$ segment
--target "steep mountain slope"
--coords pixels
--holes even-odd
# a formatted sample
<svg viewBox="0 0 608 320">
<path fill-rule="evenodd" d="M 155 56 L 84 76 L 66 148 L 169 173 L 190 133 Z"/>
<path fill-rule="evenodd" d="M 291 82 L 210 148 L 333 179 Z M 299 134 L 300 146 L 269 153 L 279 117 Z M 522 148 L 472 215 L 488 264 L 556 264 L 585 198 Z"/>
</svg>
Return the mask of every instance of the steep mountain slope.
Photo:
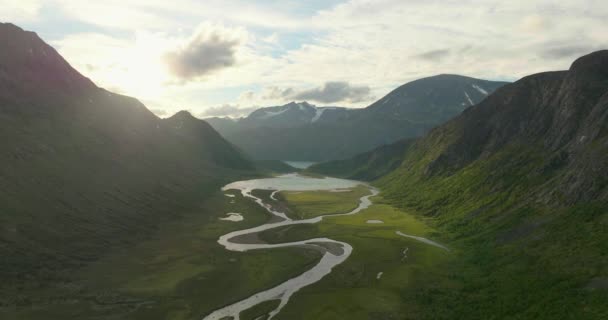
<svg viewBox="0 0 608 320">
<path fill-rule="evenodd" d="M 180 211 L 195 207 L 210 192 L 229 179 L 253 174 L 253 165 L 206 123 L 182 112 L 166 120 L 160 120 L 135 99 L 112 93 L 98 87 L 71 67 L 55 50 L 43 42 L 35 33 L 27 32 L 11 24 L 0 24 L 0 42 L 4 44 L 0 54 L 0 144 L 3 150 L 0 154 L 0 276 L 2 290 L 15 285 L 21 288 L 62 279 L 62 275 L 99 257 L 109 250 L 129 244 L 157 229 L 162 222 L 177 217 Z M 10 301 L 16 296 L 0 294 Z"/>
<path fill-rule="evenodd" d="M 237 121 L 215 118 L 208 121 L 229 140 L 257 159 L 272 159 L 317 161 L 347 158 L 379 146 L 392 143 L 400 139 L 420 136 L 433 127 L 456 115 L 469 106 L 482 100 L 490 93 L 506 83 L 489 81 L 454 75 L 439 75 L 410 82 L 396 89 L 375 103 L 364 109 L 349 109 L 333 107 L 318 108 L 305 102 L 297 103 L 293 102 L 284 106 L 259 109 L 246 118 Z"/>
<path fill-rule="evenodd" d="M 359 154 L 351 158 L 342 160 L 336 160 L 314 164 L 305 171 L 324 175 L 356 180 L 372 181 L 386 175 L 400 166 L 403 160 L 403 156 L 415 140 L 409 139 L 403 139 L 392 144 L 379 147 L 367 152 Z"/>
<path fill-rule="evenodd" d="M 482 319 L 494 318 L 501 319 L 558 318 L 601 319 L 608 316 L 608 252 L 605 245 L 608 240 L 608 51 L 599 51 L 583 57 L 574 62 L 568 71 L 550 72 L 532 75 L 499 89 L 480 103 L 468 109 L 456 118 L 435 129 L 407 149 L 400 167 L 377 181 L 387 201 L 430 218 L 444 233 L 443 240 L 458 252 L 462 263 L 454 266 L 447 276 L 453 283 L 448 286 L 437 286 L 419 294 L 426 307 L 420 312 L 427 318 L 441 318 L 448 314 L 453 318 Z"/>
<path fill-rule="evenodd" d="M 378 101 L 366 108 L 366 112 L 371 116 L 404 119 L 417 123 L 439 123 L 448 120 L 461 112 L 466 108 L 480 102 L 487 96 L 506 83 L 502 82 L 489 81 L 456 75 L 444 74 L 436 76 L 420 79 L 406 84 L 396 89 Z"/>
</svg>

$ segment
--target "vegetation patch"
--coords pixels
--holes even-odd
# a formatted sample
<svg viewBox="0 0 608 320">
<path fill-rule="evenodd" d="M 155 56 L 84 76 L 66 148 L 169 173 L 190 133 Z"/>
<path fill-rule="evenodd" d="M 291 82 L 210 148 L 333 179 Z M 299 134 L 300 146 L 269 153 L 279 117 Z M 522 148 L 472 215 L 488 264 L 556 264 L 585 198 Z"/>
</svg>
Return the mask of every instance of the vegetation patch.
<svg viewBox="0 0 608 320">
<path fill-rule="evenodd" d="M 349 212 L 357 208 L 361 197 L 370 194 L 369 188 L 362 185 L 352 189 L 328 191 L 309 191 L 305 192 L 291 191 L 283 191 L 278 193 L 278 199 L 284 201 L 287 207 L 290 218 L 298 220 L 312 218 L 317 216 Z"/>
<path fill-rule="evenodd" d="M 447 275 L 446 270 L 456 257 L 457 253 L 445 251 L 418 241 L 398 236 L 395 231 L 431 238 L 440 242 L 444 239 L 423 221 L 408 213 L 386 204 L 382 197 L 378 196 L 373 198 L 375 205 L 355 215 L 348 216 L 328 217 L 318 224 L 289 226 L 285 228 L 268 230 L 260 236 L 268 242 L 277 243 L 302 240 L 317 237 L 326 237 L 348 243 L 353 246 L 353 253 L 344 263 L 338 266 L 327 276 L 317 283 L 300 290 L 277 316 L 278 319 L 402 319 L 404 314 L 409 314 L 419 306 L 417 293 L 430 284 L 450 287 L 456 284 Z M 384 224 L 371 225 L 366 222 L 373 219 L 384 220 Z M 349 196 L 341 193 L 337 199 L 348 202 Z M 310 197 L 310 203 L 301 202 L 300 206 L 306 207 L 312 204 L 314 198 Z M 382 277 L 377 279 L 381 271 Z"/>
<path fill-rule="evenodd" d="M 242 197 L 240 193 L 231 191 L 235 198 L 227 197 L 218 192 L 198 210 L 186 213 L 178 220 L 163 225 L 153 238 L 105 257 L 76 274 L 64 284 L 62 290 L 53 289 L 48 291 L 32 289 L 31 296 L 36 305 L 31 307 L 25 304 L 17 308 L 0 308 L 0 319 L 88 319 L 92 318 L 115 319 L 200 319 L 215 309 L 245 298 L 255 293 L 274 286 L 307 270 L 319 260 L 320 254 L 313 250 L 294 248 L 254 251 L 242 253 L 228 251 L 216 242 L 219 236 L 232 231 L 265 223 L 270 217 L 266 211 L 250 199 Z M 217 219 L 230 211 L 242 212 L 247 217 L 244 221 L 237 223 Z"/>
</svg>

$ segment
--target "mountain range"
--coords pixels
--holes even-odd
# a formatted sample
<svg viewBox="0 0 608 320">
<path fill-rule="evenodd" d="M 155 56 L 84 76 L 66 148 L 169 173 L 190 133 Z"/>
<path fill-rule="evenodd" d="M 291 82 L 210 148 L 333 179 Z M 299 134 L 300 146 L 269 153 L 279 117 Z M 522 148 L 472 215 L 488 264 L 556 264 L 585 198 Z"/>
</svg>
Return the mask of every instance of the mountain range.
<svg viewBox="0 0 608 320">
<path fill-rule="evenodd" d="M 384 97 L 366 108 L 354 109 L 335 107 L 317 107 L 306 102 L 294 102 L 281 106 L 262 108 L 241 119 L 218 118 L 205 119 L 226 138 L 255 159 L 276 160 L 317 161 L 348 158 L 354 155 L 401 139 L 421 136 L 430 129 L 458 114 L 468 107 L 481 101 L 488 95 L 505 84 L 505 82 L 490 81 L 455 75 L 444 74 L 412 81 L 394 90 Z"/>
</svg>

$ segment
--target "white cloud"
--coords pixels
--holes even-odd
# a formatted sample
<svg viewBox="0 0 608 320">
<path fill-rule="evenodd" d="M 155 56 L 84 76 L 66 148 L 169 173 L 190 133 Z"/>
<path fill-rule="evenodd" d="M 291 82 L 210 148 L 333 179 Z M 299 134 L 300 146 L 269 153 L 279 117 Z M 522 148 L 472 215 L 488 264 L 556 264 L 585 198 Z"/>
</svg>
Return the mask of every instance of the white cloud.
<svg viewBox="0 0 608 320">
<path fill-rule="evenodd" d="M 199 117 L 203 118 L 216 117 L 233 117 L 233 118 L 246 116 L 258 108 L 256 107 L 249 107 L 243 108 L 236 105 L 225 104 L 220 106 L 212 107 L 207 108 L 200 113 Z"/>
<path fill-rule="evenodd" d="M 169 114 L 166 110 L 162 109 L 151 109 L 149 110 L 157 116 L 160 117 L 165 117 L 169 115 Z"/>
<path fill-rule="evenodd" d="M 51 43 L 75 68 L 101 86 L 143 99 L 152 99 L 160 97 L 164 89 L 164 84 L 171 79 L 162 61 L 162 54 L 172 45 L 170 41 L 158 35 L 139 31 L 134 38 L 119 38 L 100 33 L 76 33 Z"/>
<path fill-rule="evenodd" d="M 270 88 L 299 92 L 329 81 L 355 84 L 369 88 L 369 95 L 379 97 L 406 81 L 441 73 L 454 73 L 490 79 L 513 79 L 540 71 L 568 68 L 573 59 L 587 51 L 608 47 L 608 35 L 605 31 L 605 23 L 608 19 L 608 6 L 600 0 L 573 1 L 525 0 L 504 1 L 476 0 L 453 1 L 353 0 L 320 10 L 316 13 L 304 15 L 301 2 L 255 2 L 240 0 L 210 1 L 178 0 L 168 2 L 159 0 L 107 1 L 90 2 L 71 0 L 28 1 L 29 5 L 25 14 L 11 13 L 7 7 L 0 9 L 11 20 L 20 16 L 41 19 L 40 3 L 51 3 L 70 18 L 103 28 L 94 34 L 73 33 L 54 43 L 70 62 L 101 85 L 115 88 L 142 99 L 155 108 L 178 105 L 194 109 L 197 114 L 208 105 L 237 104 L 242 107 L 283 103 L 281 95 L 269 95 Z M 247 35 L 234 51 L 226 50 L 228 60 L 218 60 L 232 66 L 207 73 L 201 71 L 214 70 L 199 66 L 180 72 L 192 76 L 187 83 L 176 83 L 164 65 L 162 55 L 193 39 L 198 24 L 209 20 L 215 25 L 227 25 L 229 30 L 238 29 Z M 342 105 L 360 107 L 369 103 L 364 99 L 344 99 Z"/>
<path fill-rule="evenodd" d="M 15 23 L 28 22 L 38 18 L 40 10 L 42 7 L 42 2 L 39 0 L 3 0 L 0 6 L 0 16 L 2 20 L 7 19 L 11 19 L 1 22 L 11 22 Z"/>
<path fill-rule="evenodd" d="M 367 86 L 361 86 L 351 85 L 350 83 L 341 81 L 327 82 L 321 86 L 313 88 L 303 89 L 272 87 L 265 88 L 261 95 L 261 99 L 266 100 L 280 101 L 285 102 L 291 100 L 304 100 L 325 103 L 349 103 L 370 102 L 373 98 L 370 94 L 371 89 Z M 249 95 L 250 100 L 253 96 Z"/>
</svg>

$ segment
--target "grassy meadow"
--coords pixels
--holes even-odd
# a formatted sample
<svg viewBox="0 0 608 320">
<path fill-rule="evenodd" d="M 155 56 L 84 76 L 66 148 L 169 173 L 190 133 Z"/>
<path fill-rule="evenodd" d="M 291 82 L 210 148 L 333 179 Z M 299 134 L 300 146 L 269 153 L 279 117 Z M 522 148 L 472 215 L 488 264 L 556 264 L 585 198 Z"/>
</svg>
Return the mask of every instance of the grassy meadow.
<svg viewBox="0 0 608 320">
<path fill-rule="evenodd" d="M 310 191 L 306 192 L 292 191 L 282 191 L 278 193 L 277 198 L 283 201 L 287 209 L 288 216 L 295 220 L 299 220 L 312 218 L 323 215 L 342 213 L 346 213 L 351 211 L 357 207 L 361 197 L 371 193 L 368 187 L 361 185 L 352 189 L 348 189 L 332 191 Z"/>
<path fill-rule="evenodd" d="M 373 198 L 375 204 L 358 214 L 349 216 L 329 217 L 317 224 L 290 226 L 275 230 L 269 230 L 260 235 L 263 240 L 273 243 L 301 240 L 320 236 L 346 242 L 353 246 L 353 253 L 344 263 L 336 267 L 332 273 L 317 283 L 303 289 L 294 295 L 276 319 L 399 319 L 416 318 L 416 311 L 419 307 L 421 299 L 429 289 L 438 286 L 448 288 L 459 285 L 450 279 L 446 270 L 458 254 L 454 249 L 449 252 L 418 241 L 397 235 L 396 231 L 427 238 L 441 242 L 442 237 L 425 222 L 406 212 L 401 211 L 385 203 L 380 195 Z M 359 200 L 353 194 L 363 195 L 368 193 L 364 187 L 358 187 L 350 193 L 306 192 L 283 195 L 291 209 L 305 211 L 315 207 L 344 209 L 356 206 Z M 369 224 L 367 220 L 382 220 L 383 224 Z M 333 212 L 328 209 L 325 214 Z"/>
<path fill-rule="evenodd" d="M 237 301 L 257 292 L 273 286 L 310 268 L 320 257 L 317 251 L 298 248 L 288 248 L 269 251 L 255 251 L 240 253 L 227 251 L 216 242 L 219 236 L 231 231 L 264 224 L 270 217 L 267 212 L 249 199 L 245 199 L 237 192 L 233 198 L 217 193 L 201 207 L 191 212 L 185 213 L 178 219 L 161 227 L 153 237 L 133 247 L 129 247 L 105 257 L 67 279 L 61 288 L 53 288 L 48 291 L 32 288 L 33 301 L 24 301 L 21 306 L 14 308 L 0 308 L 0 319 L 168 319 L 172 320 L 199 319 L 216 308 Z M 243 212 L 244 221 L 236 222 L 218 220 L 228 212 Z"/>
</svg>

